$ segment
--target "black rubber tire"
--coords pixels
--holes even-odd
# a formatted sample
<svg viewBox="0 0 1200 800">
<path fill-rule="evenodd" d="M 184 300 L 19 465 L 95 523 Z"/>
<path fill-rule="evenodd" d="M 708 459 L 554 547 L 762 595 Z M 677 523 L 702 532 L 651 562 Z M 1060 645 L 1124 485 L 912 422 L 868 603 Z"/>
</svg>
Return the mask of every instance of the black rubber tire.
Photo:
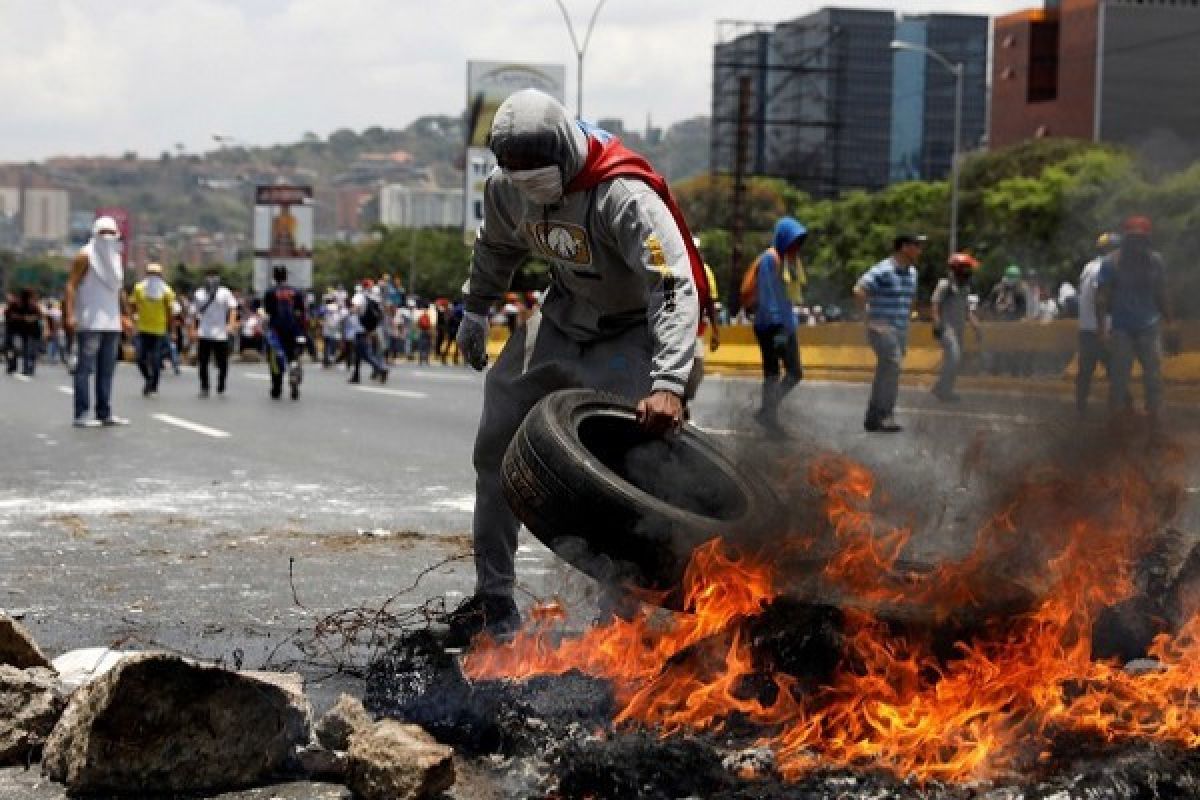
<svg viewBox="0 0 1200 800">
<path fill-rule="evenodd" d="M 514 513 L 537 538 L 578 569 L 600 581 L 638 589 L 640 597 L 677 610 L 683 607 L 681 583 L 693 549 L 715 537 L 747 540 L 764 533 L 781 518 L 782 505 L 765 480 L 746 474 L 693 426 L 686 426 L 679 435 L 663 441 L 641 433 L 632 407 L 620 398 L 599 392 L 573 389 L 550 393 L 528 414 L 507 450 L 502 467 L 505 494 Z M 674 485 L 657 494 L 671 494 L 683 486 L 690 509 L 676 499 L 663 499 L 633 483 L 610 464 L 625 442 L 656 470 L 655 476 L 668 475 Z M 600 455 L 593 451 L 611 446 L 618 450 Z"/>
</svg>

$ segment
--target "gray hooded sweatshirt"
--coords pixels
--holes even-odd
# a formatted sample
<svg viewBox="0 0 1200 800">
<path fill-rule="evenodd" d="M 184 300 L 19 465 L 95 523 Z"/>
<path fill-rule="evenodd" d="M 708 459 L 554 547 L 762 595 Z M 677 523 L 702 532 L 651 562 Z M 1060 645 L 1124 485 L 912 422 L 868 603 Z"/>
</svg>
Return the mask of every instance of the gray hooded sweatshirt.
<svg viewBox="0 0 1200 800">
<path fill-rule="evenodd" d="M 669 390 L 682 395 L 691 369 L 699 308 L 687 252 L 680 232 L 667 206 L 651 187 L 634 178 L 615 178 L 588 190 L 567 194 L 559 204 L 545 206 L 531 202 L 513 184 L 500 167 L 488 177 L 485 189 L 484 222 L 475 243 L 469 280 L 464 288 L 466 310 L 482 314 L 509 287 L 515 270 L 532 254 L 551 264 L 551 282 L 542 307 L 543 316 L 576 342 L 587 343 L 611 337 L 638 325 L 648 325 L 653 341 L 652 390 Z M 562 105 L 541 91 L 525 90 L 511 96 L 499 107 L 492 126 L 490 146 L 503 164 L 507 153 L 537 156 L 560 167 L 564 187 L 584 168 L 587 152 L 587 136 Z"/>
</svg>

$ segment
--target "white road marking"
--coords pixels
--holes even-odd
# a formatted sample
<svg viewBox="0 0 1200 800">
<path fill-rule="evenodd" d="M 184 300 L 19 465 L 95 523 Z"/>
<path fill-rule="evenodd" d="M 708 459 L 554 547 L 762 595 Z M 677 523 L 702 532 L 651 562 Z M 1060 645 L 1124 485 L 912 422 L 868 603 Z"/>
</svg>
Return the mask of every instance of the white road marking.
<svg viewBox="0 0 1200 800">
<path fill-rule="evenodd" d="M 270 381 L 270 376 L 259 373 L 254 373 L 244 372 L 243 375 L 246 378 L 255 380 Z"/>
<path fill-rule="evenodd" d="M 150 416 L 156 420 L 188 430 L 215 438 L 228 438 L 231 434 L 227 432 L 166 414 L 156 413 Z"/>
<path fill-rule="evenodd" d="M 59 392 L 70 395 L 74 395 L 73 387 L 65 386 L 59 385 L 61 386 L 56 387 Z"/>
<path fill-rule="evenodd" d="M 417 392 L 406 390 L 381 388 L 375 387 L 353 386 L 352 388 L 357 391 L 364 392 L 381 394 L 411 399 L 425 399 L 428 395 L 421 392 Z"/>
<path fill-rule="evenodd" d="M 901 407 L 896 409 L 896 413 L 935 416 L 953 417 L 986 421 L 1003 422 L 1015 424 L 1037 424 L 1042 421 L 1022 415 L 1012 415 L 976 412 L 920 408 Z"/>
<path fill-rule="evenodd" d="M 460 374 L 444 374 L 444 373 L 402 370 L 394 368 L 390 372 L 391 376 L 399 378 L 418 378 L 428 380 L 447 382 L 475 382 L 475 379 L 468 375 Z"/>
<path fill-rule="evenodd" d="M 723 429 L 711 428 L 700 426 L 694 426 L 700 431 L 708 435 L 719 436 L 732 436 L 739 435 L 743 433 L 748 433 L 748 431 L 741 431 L 730 429 Z"/>
</svg>

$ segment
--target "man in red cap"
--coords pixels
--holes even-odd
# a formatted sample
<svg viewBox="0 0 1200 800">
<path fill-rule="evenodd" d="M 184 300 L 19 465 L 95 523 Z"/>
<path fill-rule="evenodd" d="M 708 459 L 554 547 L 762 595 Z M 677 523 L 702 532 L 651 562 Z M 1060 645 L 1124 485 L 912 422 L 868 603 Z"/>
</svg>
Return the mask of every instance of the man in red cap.
<svg viewBox="0 0 1200 800">
<path fill-rule="evenodd" d="M 1096 318 L 1102 320 L 1111 313 L 1110 374 L 1109 410 L 1114 416 L 1126 408 L 1129 382 L 1134 358 L 1140 363 L 1143 373 L 1146 409 L 1152 430 L 1157 431 L 1162 407 L 1161 342 L 1161 325 L 1172 323 L 1167 287 L 1166 266 L 1160 254 L 1151 248 L 1152 224 L 1150 218 L 1141 215 L 1128 217 L 1123 224 L 1120 248 L 1104 259 L 1097 280 Z"/>
<path fill-rule="evenodd" d="M 933 293 L 932 304 L 933 336 L 939 340 L 943 350 L 943 358 L 939 378 L 932 390 L 933 395 L 943 402 L 958 402 L 962 399 L 954 390 L 962 358 L 962 352 L 966 324 L 970 322 L 978 342 L 981 338 L 981 331 L 977 317 L 969 307 L 968 298 L 972 273 L 978 268 L 979 262 L 968 253 L 954 253 L 948 261 L 948 276 L 940 279 Z"/>
</svg>

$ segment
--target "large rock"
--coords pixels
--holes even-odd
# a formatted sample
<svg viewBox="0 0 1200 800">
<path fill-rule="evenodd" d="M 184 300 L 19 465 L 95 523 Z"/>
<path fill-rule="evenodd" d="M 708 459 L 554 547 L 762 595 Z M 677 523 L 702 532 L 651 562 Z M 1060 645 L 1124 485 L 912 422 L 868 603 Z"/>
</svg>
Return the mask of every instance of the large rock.
<svg viewBox="0 0 1200 800">
<path fill-rule="evenodd" d="M 56 675 L 52 670 L 40 667 L 21 669 L 7 665 L 0 665 L 0 766 L 26 764 L 38 757 L 47 738 L 51 733 L 66 707 L 66 698 Z"/>
<path fill-rule="evenodd" d="M 119 651 L 104 647 L 89 647 L 70 651 L 55 658 L 51 666 L 57 671 L 64 686 L 71 691 L 87 683 L 110 670 L 124 659 L 140 655 L 141 651 Z"/>
<path fill-rule="evenodd" d="M 348 749 L 350 736 L 371 726 L 374 720 L 359 699 L 343 693 L 338 698 L 334 706 L 318 721 L 315 733 L 320 744 L 327 749 L 340 751 Z"/>
<path fill-rule="evenodd" d="M 346 784 L 363 800 L 419 800 L 432 797 L 452 786 L 455 780 L 452 748 L 439 744 L 420 727 L 391 720 L 384 720 L 351 736 Z"/>
<path fill-rule="evenodd" d="M 47 742 L 43 758 L 43 770 L 48 777 L 65 784 L 73 792 L 202 792 L 260 784 L 280 774 L 297 746 L 306 744 L 311 737 L 310 708 L 297 687 L 303 686 L 300 678 L 267 680 L 251 675 L 192 663 L 173 655 L 154 653 L 127 658 L 74 693 L 60 722 Z"/>
<path fill-rule="evenodd" d="M 50 663 L 27 630 L 19 622 L 0 611 L 0 665 L 8 665 L 21 669 L 34 667 L 51 668 Z"/>
</svg>

